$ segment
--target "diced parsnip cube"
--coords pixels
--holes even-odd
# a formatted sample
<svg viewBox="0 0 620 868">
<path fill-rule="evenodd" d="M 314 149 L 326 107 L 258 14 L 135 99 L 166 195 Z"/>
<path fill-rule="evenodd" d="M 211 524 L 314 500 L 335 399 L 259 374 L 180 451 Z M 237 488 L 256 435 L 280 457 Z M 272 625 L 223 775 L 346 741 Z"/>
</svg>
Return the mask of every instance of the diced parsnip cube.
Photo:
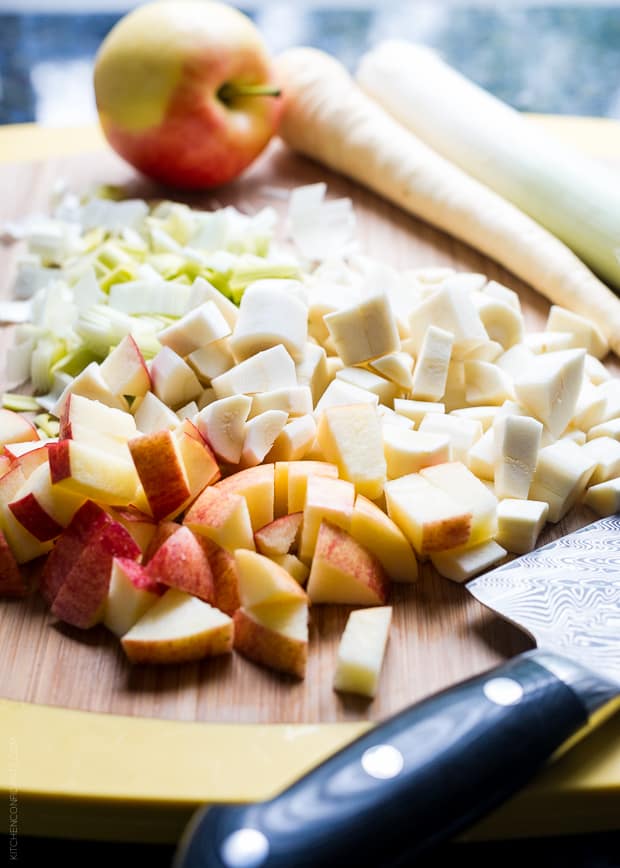
<svg viewBox="0 0 620 868">
<path fill-rule="evenodd" d="M 600 420 L 600 423 L 608 421 L 615 418 L 620 417 L 620 380 L 614 378 L 608 381 L 602 383 L 596 387 L 599 393 L 605 397 L 606 401 L 605 410 Z"/>
<path fill-rule="evenodd" d="M 326 460 L 337 464 L 341 477 L 353 483 L 357 492 L 375 500 L 381 495 L 386 478 L 387 470 L 383 447 L 382 431 L 376 407 L 367 403 L 327 408 L 320 416 L 317 431 L 317 441 Z"/>
<path fill-rule="evenodd" d="M 213 301 L 227 322 L 231 330 L 234 328 L 238 317 L 239 310 L 236 305 L 211 284 L 202 277 L 197 277 L 192 286 L 192 307 L 209 301 Z"/>
<path fill-rule="evenodd" d="M 596 438 L 585 444 L 582 448 L 584 453 L 591 459 L 597 463 L 590 479 L 590 484 L 595 485 L 609 480 L 616 477 L 620 476 L 620 443 L 614 439 L 609 437 Z"/>
<path fill-rule="evenodd" d="M 586 443 L 587 439 L 585 432 L 578 429 L 567 429 L 564 433 L 561 438 L 557 439 L 565 440 L 569 440 L 575 443 L 580 446 L 582 446 Z"/>
<path fill-rule="evenodd" d="M 614 418 L 590 428 L 587 434 L 587 440 L 589 441 L 601 437 L 610 437 L 620 442 L 620 418 Z"/>
<path fill-rule="evenodd" d="M 328 356 L 326 359 L 326 368 L 328 384 L 329 386 L 334 380 L 338 371 L 343 369 L 344 365 L 343 361 L 337 356 Z"/>
<path fill-rule="evenodd" d="M 410 430 L 414 428 L 414 421 L 379 403 L 377 409 L 382 426 L 398 426 Z"/>
<path fill-rule="evenodd" d="M 296 581 L 302 586 L 306 585 L 310 571 L 309 567 L 293 554 L 288 553 L 283 555 L 277 555 L 270 557 L 274 562 L 285 569 L 292 577 Z"/>
<path fill-rule="evenodd" d="M 401 530 L 376 504 L 361 495 L 357 495 L 351 521 L 350 532 L 352 537 L 378 559 L 390 579 L 397 582 L 410 583 L 416 581 L 418 574 L 417 560 L 410 544 Z"/>
<path fill-rule="evenodd" d="M 181 421 L 188 419 L 192 420 L 198 413 L 199 409 L 197 404 L 195 401 L 191 401 L 179 409 L 176 414 Z"/>
<path fill-rule="evenodd" d="M 252 399 L 252 406 L 250 417 L 253 417 L 268 410 L 281 410 L 292 416 L 302 416 L 313 412 L 313 407 L 311 391 L 306 385 L 274 390 L 255 395 Z"/>
<path fill-rule="evenodd" d="M 549 504 L 548 520 L 555 523 L 559 521 L 579 499 L 584 491 L 596 466 L 596 461 L 592 460 L 583 449 L 570 441 L 560 440 L 540 450 L 536 469 L 529 493 L 530 499 L 543 501 Z"/>
<path fill-rule="evenodd" d="M 538 420 L 527 416 L 508 415 L 497 420 L 494 427 L 495 435 L 496 456 L 494 477 L 496 494 L 500 498 L 527 498 L 536 467 L 543 426 Z"/>
<path fill-rule="evenodd" d="M 127 412 L 130 406 L 124 396 L 114 394 L 103 376 L 99 365 L 95 362 L 91 362 L 88 366 L 69 382 L 55 404 L 49 412 L 60 418 L 63 412 L 65 404 L 69 395 L 74 394 L 96 400 L 110 407 L 116 408 Z"/>
<path fill-rule="evenodd" d="M 523 343 L 519 343 L 514 345 L 495 360 L 495 364 L 499 367 L 514 380 L 515 377 L 522 375 L 529 365 L 534 363 L 536 359 L 535 354 Z"/>
<path fill-rule="evenodd" d="M 227 337 L 212 342 L 190 353 L 187 360 L 200 379 L 205 382 L 209 382 L 232 368 L 235 364 Z"/>
<path fill-rule="evenodd" d="M 583 500 L 584 504 L 592 509 L 600 516 L 610 516 L 620 511 L 620 478 L 617 477 L 598 484 L 593 486 L 588 489 Z"/>
<path fill-rule="evenodd" d="M 210 343 L 221 339 L 230 335 L 231 329 L 222 314 L 213 301 L 209 301 L 190 311 L 177 321 L 157 334 L 157 338 L 162 345 L 168 347 L 180 356 L 184 357 Z"/>
<path fill-rule="evenodd" d="M 197 400 L 197 404 L 200 411 L 210 404 L 217 400 L 215 391 L 212 387 L 208 387 L 203 390 L 201 394 Z"/>
<path fill-rule="evenodd" d="M 489 338 L 478 313 L 468 293 L 453 287 L 443 287 L 439 288 L 412 309 L 409 322 L 411 337 L 416 349 L 416 356 L 419 352 L 428 326 L 435 326 L 452 333 L 454 337 L 453 350 L 453 358 L 460 359 L 477 346 L 486 342 Z"/>
<path fill-rule="evenodd" d="M 429 413 L 424 418 L 419 427 L 420 432 L 447 435 L 450 439 L 452 460 L 466 463 L 469 450 L 482 435 L 482 426 L 479 421 L 451 415 L 444 415 L 436 413 Z"/>
<path fill-rule="evenodd" d="M 151 392 L 147 392 L 143 399 L 141 399 L 134 416 L 137 429 L 142 433 L 147 434 L 164 429 L 173 429 L 178 425 L 179 419 L 175 413 L 155 395 Z"/>
<path fill-rule="evenodd" d="M 299 417 L 288 422 L 277 437 L 271 449 L 264 459 L 268 461 L 290 461 L 302 459 L 310 450 L 315 440 L 317 428 L 315 418 L 310 414 Z"/>
<path fill-rule="evenodd" d="M 336 465 L 323 461 L 300 460 L 287 462 L 277 462 L 275 470 L 275 511 L 276 517 L 283 514 L 298 512 L 302 511 L 305 504 L 308 479 L 312 476 L 319 476 L 334 479 L 338 479 L 338 469 Z"/>
<path fill-rule="evenodd" d="M 471 298 L 476 307 L 482 323 L 490 340 L 498 342 L 506 350 L 514 345 L 522 342 L 524 334 L 524 322 L 520 311 L 506 301 L 485 293 L 479 292 L 472 294 Z"/>
<path fill-rule="evenodd" d="M 507 551 L 494 540 L 490 539 L 472 546 L 462 547 L 448 551 L 438 552 L 431 555 L 431 561 L 441 576 L 456 582 L 464 582 L 476 575 L 488 569 L 506 556 Z"/>
<path fill-rule="evenodd" d="M 334 379 L 330 384 L 325 391 L 316 406 L 314 412 L 317 420 L 326 409 L 332 407 L 363 403 L 368 403 L 376 407 L 379 401 L 377 394 L 338 379 Z"/>
<path fill-rule="evenodd" d="M 302 359 L 306 348 L 308 311 L 302 301 L 297 297 L 278 280 L 260 280 L 251 284 L 246 288 L 241 301 L 238 319 L 230 339 L 230 347 L 237 361 L 243 361 L 262 351 L 282 344 L 295 362 Z"/>
<path fill-rule="evenodd" d="M 405 273 L 405 277 L 418 283 L 424 285 L 429 286 L 433 289 L 444 283 L 446 279 L 457 274 L 454 268 L 446 266 L 424 266 L 422 267 L 408 269 Z"/>
<path fill-rule="evenodd" d="M 167 347 L 163 347 L 153 360 L 150 371 L 155 395 L 164 403 L 174 409 L 200 396 L 202 387 L 194 372 L 179 355 Z"/>
<path fill-rule="evenodd" d="M 354 306 L 325 315 L 324 320 L 336 347 L 338 354 L 346 365 L 352 365 L 367 361 L 400 350 L 400 341 L 396 321 L 387 296 L 383 293 L 377 293 L 367 297 Z"/>
<path fill-rule="evenodd" d="M 575 408 L 575 412 L 571 421 L 572 425 L 583 430 L 588 430 L 601 422 L 607 407 L 607 399 L 585 376 L 582 386 Z"/>
<path fill-rule="evenodd" d="M 303 510 L 303 517 L 302 531 L 299 546 L 299 555 L 302 560 L 310 560 L 313 556 L 321 523 L 324 519 L 346 531 L 349 530 L 355 502 L 355 490 L 352 484 L 344 480 L 320 476 L 309 476 L 307 480 L 306 495 Z"/>
<path fill-rule="evenodd" d="M 468 353 L 464 360 L 476 360 L 490 362 L 494 362 L 504 353 L 504 349 L 502 345 L 496 341 L 487 341 Z"/>
<path fill-rule="evenodd" d="M 437 487 L 460 503 L 472 513 L 471 533 L 467 543 L 471 545 L 494 536 L 497 528 L 497 498 L 463 463 L 456 461 L 428 467 L 420 471 L 420 475 L 428 482 Z"/>
<path fill-rule="evenodd" d="M 508 498 L 500 501 L 497 508 L 498 530 L 496 537 L 497 543 L 510 552 L 517 554 L 522 554 L 532 551 L 536 545 L 537 539 L 545 524 L 549 510 L 548 504 L 542 501 L 514 499 Z"/>
<path fill-rule="evenodd" d="M 466 393 L 465 366 L 464 361 L 451 361 L 448 370 L 448 374 L 445 391 L 443 399 L 447 412 L 467 406 Z"/>
<path fill-rule="evenodd" d="M 481 405 L 479 406 L 469 407 L 453 410 L 450 415 L 462 418 L 477 420 L 481 423 L 483 432 L 485 432 L 489 429 L 500 412 L 501 408 L 495 405 Z"/>
<path fill-rule="evenodd" d="M 150 376 L 142 354 L 135 341 L 131 335 L 126 335 L 114 349 L 107 356 L 100 365 L 100 373 L 114 395 L 125 396 L 143 396 L 149 390 L 151 385 Z"/>
<path fill-rule="evenodd" d="M 429 326 L 424 335 L 413 374 L 413 385 L 411 390 L 412 398 L 420 400 L 437 401 L 443 397 L 445 390 L 454 339 L 454 335 L 450 332 L 435 326 Z"/>
<path fill-rule="evenodd" d="M 595 324 L 584 317 L 557 305 L 551 305 L 546 326 L 547 331 L 566 332 L 571 333 L 574 339 L 571 345 L 575 347 L 584 347 L 589 354 L 599 359 L 607 354 L 609 347 L 606 339 Z"/>
<path fill-rule="evenodd" d="M 393 425 L 384 427 L 383 432 L 384 451 L 387 467 L 387 473 L 388 479 L 394 479 L 415 472 L 430 465 L 446 462 L 450 460 L 450 440 L 446 435 L 434 434 L 427 434 L 419 431 L 407 430 Z"/>
<path fill-rule="evenodd" d="M 611 379 L 611 374 L 603 364 L 603 363 L 593 356 L 587 353 L 585 361 L 585 376 L 595 385 L 597 385 L 610 379 Z"/>
<path fill-rule="evenodd" d="M 395 384 L 386 379 L 363 368 L 347 366 L 343 368 L 336 373 L 336 380 L 349 384 L 368 391 L 377 395 L 379 402 L 391 407 L 395 397 L 402 392 Z"/>
<path fill-rule="evenodd" d="M 517 399 L 522 405 L 547 426 L 553 436 L 558 437 L 564 430 L 573 417 L 583 381 L 585 350 L 572 349 L 543 355 L 521 375 L 515 378 L 514 385 Z"/>
<path fill-rule="evenodd" d="M 498 366 L 488 362 L 467 359 L 464 363 L 465 381 L 466 386 L 465 395 L 468 404 L 490 404 L 501 405 L 504 401 L 514 399 L 514 391 L 511 378 Z"/>
<path fill-rule="evenodd" d="M 376 695 L 380 673 L 382 666 L 389 634 L 392 612 L 392 607 L 386 606 L 358 610 L 351 612 L 339 645 L 336 671 L 334 677 L 334 690 L 358 694 L 371 698 Z"/>
<path fill-rule="evenodd" d="M 472 472 L 482 480 L 494 481 L 495 476 L 496 447 L 495 442 L 495 429 L 489 428 L 473 445 L 469 450 L 467 454 L 467 465 Z"/>
<path fill-rule="evenodd" d="M 252 399 L 245 395 L 234 395 L 229 397 L 216 400 L 210 403 L 200 411 L 196 420 L 196 424 L 201 434 L 208 442 L 218 457 L 231 464 L 238 464 L 241 459 L 246 433 L 246 424 L 252 404 Z"/>
<path fill-rule="evenodd" d="M 464 293 L 471 294 L 481 291 L 487 282 L 487 278 L 485 274 L 474 272 L 458 272 L 454 274 L 447 276 L 443 282 L 443 287 L 460 291 Z"/>
<path fill-rule="evenodd" d="M 513 290 L 494 280 L 490 280 L 483 288 L 481 291 L 508 304 L 516 310 L 521 311 L 520 299 L 517 293 Z"/>
<path fill-rule="evenodd" d="M 268 410 L 250 419 L 245 424 L 244 438 L 240 464 L 245 467 L 252 467 L 261 463 L 272 447 L 277 437 L 282 431 L 288 420 L 288 413 L 278 410 Z"/>
<path fill-rule="evenodd" d="M 394 404 L 394 408 L 395 412 L 412 420 L 417 427 L 427 413 L 432 413 L 445 414 L 445 405 L 437 402 L 418 401 L 407 399 L 395 399 Z"/>
<path fill-rule="evenodd" d="M 408 538 L 418 555 L 423 555 L 467 543 L 470 537 L 473 518 L 471 511 L 454 498 L 416 473 L 386 483 L 385 491 L 388 514 Z"/>
<path fill-rule="evenodd" d="M 370 362 L 370 368 L 389 380 L 401 389 L 407 392 L 411 391 L 413 384 L 412 374 L 413 364 L 413 360 L 412 356 L 405 352 L 394 352 L 378 358 Z"/>
<path fill-rule="evenodd" d="M 284 346 L 279 345 L 263 351 L 240 363 L 212 380 L 212 386 L 215 390 L 217 397 L 221 398 L 236 394 L 246 394 L 251 395 L 275 389 L 297 386 L 297 382 L 294 362 Z"/>
<path fill-rule="evenodd" d="M 329 382 L 326 360 L 326 354 L 323 348 L 308 341 L 305 346 L 303 358 L 295 364 L 297 383 L 301 386 L 308 386 L 311 390 L 314 407 L 317 403 L 327 387 Z"/>
<path fill-rule="evenodd" d="M 571 333 L 557 331 L 553 332 L 549 331 L 543 331 L 541 332 L 530 332 L 524 336 L 524 343 L 535 355 L 539 355 L 569 349 L 573 347 L 573 337 Z"/>
</svg>

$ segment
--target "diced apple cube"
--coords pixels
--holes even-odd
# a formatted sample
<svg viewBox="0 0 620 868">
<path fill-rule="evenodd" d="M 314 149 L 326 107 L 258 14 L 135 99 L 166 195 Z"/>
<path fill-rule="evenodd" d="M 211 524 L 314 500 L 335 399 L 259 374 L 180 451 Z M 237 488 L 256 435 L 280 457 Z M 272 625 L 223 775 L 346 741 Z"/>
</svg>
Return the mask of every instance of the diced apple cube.
<svg viewBox="0 0 620 868">
<path fill-rule="evenodd" d="M 590 458 L 582 448 L 569 441 L 561 440 L 543 448 L 539 452 L 537 467 L 530 489 L 529 498 L 546 502 L 549 506 L 548 521 L 558 522 L 579 499 L 583 493 L 596 467 L 596 461 Z"/>
<path fill-rule="evenodd" d="M 394 426 L 388 426 L 383 428 L 383 439 L 388 479 L 393 479 L 413 473 L 427 466 L 446 462 L 450 460 L 450 441 L 447 435 L 430 434 L 419 431 L 409 430 Z"/>
<path fill-rule="evenodd" d="M 158 594 L 146 589 L 146 575 L 143 567 L 131 559 L 125 558 L 114 558 L 113 560 L 107 599 L 105 605 L 103 616 L 103 622 L 108 629 L 119 637 L 123 636 L 159 598 Z"/>
<path fill-rule="evenodd" d="M 270 557 L 275 563 L 285 569 L 298 584 L 303 587 L 307 582 L 310 572 L 310 568 L 294 555 L 287 552 L 286 554 L 274 555 Z"/>
<path fill-rule="evenodd" d="M 255 532 L 254 538 L 257 550 L 262 554 L 271 557 L 282 555 L 297 551 L 300 536 L 303 517 L 302 511 L 282 516 L 268 523 Z"/>
<path fill-rule="evenodd" d="M 452 462 L 428 467 L 420 471 L 420 475 L 428 482 L 436 486 L 456 500 L 461 502 L 472 514 L 472 521 L 470 537 L 467 542 L 471 545 L 489 538 L 495 534 L 497 526 L 496 512 L 497 504 L 497 499 L 479 479 L 461 462 Z"/>
<path fill-rule="evenodd" d="M 389 426 L 396 426 L 408 430 L 412 430 L 414 427 L 414 422 L 410 419 L 379 403 L 377 410 L 382 428 Z"/>
<path fill-rule="evenodd" d="M 0 528 L 0 597 L 22 597 L 26 595 L 28 589 L 20 570 L 19 566 L 2 530 Z"/>
<path fill-rule="evenodd" d="M 287 388 L 296 386 L 297 382 L 294 362 L 287 350 L 281 344 L 256 354 L 241 362 L 234 367 L 212 380 L 212 386 L 215 390 L 217 398 L 222 398 L 237 394 L 251 395 L 281 388 Z"/>
<path fill-rule="evenodd" d="M 508 551 L 518 554 L 523 554 L 533 550 L 536 545 L 538 537 L 546 522 L 549 510 L 547 502 L 506 498 L 500 501 L 497 508 L 498 526 L 496 542 Z"/>
<path fill-rule="evenodd" d="M 145 570 L 152 582 L 176 588 L 213 604 L 215 597 L 214 582 L 206 549 L 187 526 L 177 526 L 177 530 L 165 539 L 149 560 Z"/>
<path fill-rule="evenodd" d="M 355 306 L 332 312 L 324 316 L 324 321 L 335 344 L 338 354 L 346 365 L 355 365 L 400 350 L 400 341 L 396 321 L 387 295 L 381 292 L 368 296 Z"/>
<path fill-rule="evenodd" d="M 589 487 L 583 499 L 584 504 L 594 510 L 600 516 L 610 516 L 620 511 L 620 476 Z"/>
<path fill-rule="evenodd" d="M 75 394 L 98 401 L 108 406 L 128 412 L 129 408 L 128 402 L 123 395 L 115 394 L 105 380 L 100 367 L 96 362 L 92 362 L 69 382 L 51 410 L 52 414 L 60 418 L 63 412 L 65 403 L 70 394 Z"/>
<path fill-rule="evenodd" d="M 61 533 L 84 502 L 85 496 L 53 487 L 49 465 L 46 461 L 34 471 L 17 493 L 14 499 L 7 505 L 15 517 L 34 537 L 43 542 L 53 539 Z"/>
<path fill-rule="evenodd" d="M 320 416 L 317 432 L 317 440 L 324 457 L 337 465 L 341 476 L 354 484 L 357 492 L 374 499 L 380 496 L 386 477 L 386 464 L 383 448 L 382 430 L 376 408 L 369 404 L 358 404 L 347 406 L 327 408 Z"/>
<path fill-rule="evenodd" d="M 386 601 L 389 589 L 389 581 L 379 561 L 345 531 L 327 521 L 323 521 L 320 526 L 306 592 L 313 603 L 336 603 L 352 605 L 383 605 Z"/>
<path fill-rule="evenodd" d="M 197 533 L 208 538 L 229 552 L 233 552 L 238 548 L 254 549 L 253 531 L 246 498 L 234 492 L 223 491 L 215 486 L 208 486 L 191 506 L 184 519 L 184 524 Z"/>
<path fill-rule="evenodd" d="M 297 581 L 281 566 L 268 557 L 261 554 L 243 549 L 237 549 L 234 554 L 237 568 L 240 598 L 242 606 L 247 609 L 261 608 L 306 600 L 306 593 Z"/>
<path fill-rule="evenodd" d="M 489 539 L 472 546 L 468 546 L 446 551 L 438 552 L 431 555 L 432 562 L 440 575 L 453 581 L 464 582 L 489 568 L 505 557 L 507 553 L 506 549 L 493 540 Z"/>
<path fill-rule="evenodd" d="M 315 440 L 317 428 L 316 422 L 311 413 L 291 420 L 284 427 L 275 440 L 269 452 L 265 457 L 265 461 L 294 461 L 302 459 L 311 449 Z"/>
<path fill-rule="evenodd" d="M 65 440 L 50 444 L 48 451 L 51 479 L 53 484 L 75 494 L 93 498 L 98 502 L 119 506 L 128 505 L 134 501 L 138 486 L 138 476 L 133 464 L 74 440 Z"/>
<path fill-rule="evenodd" d="M 413 374 L 412 397 L 417 400 L 438 401 L 443 397 L 445 391 L 451 354 L 454 340 L 453 333 L 430 324 L 424 335 Z"/>
<path fill-rule="evenodd" d="M 126 335 L 100 365 L 100 372 L 103 379 L 113 394 L 119 396 L 142 397 L 151 389 L 151 379 L 143 356 L 132 335 Z"/>
<path fill-rule="evenodd" d="M 563 432 L 574 415 L 583 380 L 585 351 L 572 349 L 563 351 L 548 353 L 540 358 L 521 375 L 515 378 L 514 385 L 517 400 L 528 410 L 548 427 L 552 435 L 557 437 Z"/>
<path fill-rule="evenodd" d="M 215 488 L 222 493 L 232 493 L 243 496 L 246 501 L 253 531 L 257 531 L 274 521 L 274 464 L 265 464 L 260 466 L 245 469 L 229 476 L 216 483 Z"/>
<path fill-rule="evenodd" d="M 306 494 L 303 512 L 303 522 L 299 548 L 299 556 L 304 560 L 310 560 L 313 556 L 321 523 L 325 519 L 345 530 L 349 530 L 355 501 L 355 489 L 351 483 L 342 479 L 335 479 L 323 476 L 308 476 Z"/>
<path fill-rule="evenodd" d="M 396 582 L 411 583 L 418 578 L 418 567 L 416 558 L 411 546 L 400 528 L 376 505 L 360 494 L 356 498 L 350 526 L 350 534 L 359 544 L 363 546 L 380 561 L 389 578 Z"/>
<path fill-rule="evenodd" d="M 146 663 L 157 664 L 189 662 L 216 655 L 228 653 L 232 650 L 234 627 L 230 617 L 206 602 L 176 589 L 170 589 L 153 605 L 121 639 L 122 647 L 130 661 L 135 664 Z"/>
<path fill-rule="evenodd" d="M 467 543 L 470 538 L 473 519 L 472 512 L 458 501 L 416 473 L 388 482 L 385 487 L 388 514 L 409 540 L 418 555 L 422 555 Z"/>
<path fill-rule="evenodd" d="M 234 613 L 234 649 L 249 659 L 272 669 L 301 678 L 305 676 L 308 644 L 308 608 L 306 602 L 298 602 L 251 610 L 240 608 Z"/>
<path fill-rule="evenodd" d="M 392 607 L 387 606 L 351 611 L 339 645 L 336 671 L 334 677 L 334 690 L 354 693 L 371 698 L 376 695 L 379 678 L 389 634 L 392 614 Z"/>
<path fill-rule="evenodd" d="M 497 496 L 501 498 L 527 498 L 530 486 L 535 472 L 543 427 L 541 423 L 531 417 L 509 415 L 497 420 L 494 427 L 496 455 L 494 480 Z"/>
<path fill-rule="evenodd" d="M 313 476 L 327 477 L 333 479 L 338 479 L 338 469 L 336 465 L 325 461 L 316 461 L 304 460 L 302 461 L 280 462 L 276 463 L 275 480 L 275 496 L 276 500 L 275 511 L 275 516 L 302 511 L 305 504 L 308 479 Z"/>
<path fill-rule="evenodd" d="M 132 439 L 129 443 L 129 448 L 152 515 L 158 521 L 178 514 L 184 507 L 192 496 L 192 492 L 177 438 L 174 433 L 166 429 Z"/>
<path fill-rule="evenodd" d="M 30 441 L 39 441 L 39 436 L 35 427 L 27 418 L 16 412 L 4 408 L 0 408 L 0 448 L 4 447 L 6 444 Z"/>
</svg>

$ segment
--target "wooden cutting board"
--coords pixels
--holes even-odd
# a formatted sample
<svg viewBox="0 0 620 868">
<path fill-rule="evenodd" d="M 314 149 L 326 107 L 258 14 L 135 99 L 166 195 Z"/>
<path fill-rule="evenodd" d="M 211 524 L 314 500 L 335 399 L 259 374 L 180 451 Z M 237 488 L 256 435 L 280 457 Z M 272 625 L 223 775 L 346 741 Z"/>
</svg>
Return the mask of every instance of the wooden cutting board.
<svg viewBox="0 0 620 868">
<path fill-rule="evenodd" d="M 439 577 L 429 564 L 422 566 L 418 584 L 393 587 L 394 622 L 378 695 L 372 702 L 336 694 L 331 688 L 337 648 L 349 608 L 330 606 L 313 608 L 307 677 L 301 682 L 264 670 L 237 655 L 194 664 L 164 667 L 132 667 L 125 659 L 117 640 L 102 627 L 83 632 L 54 621 L 37 595 L 25 601 L 0 602 L 0 697 L 74 709 L 185 721 L 264 723 L 307 723 L 378 720 L 439 689 L 481 671 L 531 646 L 530 640 L 517 629 L 483 608 L 463 587 Z M 173 196 L 197 207 L 211 208 L 230 203 L 250 212 L 268 204 L 281 211 L 286 205 L 272 190 L 326 179 L 329 197 L 351 196 L 354 204 L 362 250 L 399 267 L 446 265 L 483 273 L 519 291 L 528 328 L 543 328 L 548 302 L 507 272 L 468 247 L 406 215 L 369 192 L 274 144 L 241 181 L 214 195 Z M 50 190 L 60 176 L 74 191 L 81 192 L 100 184 L 121 184 L 128 196 L 161 197 L 161 192 L 137 176 L 108 150 L 95 153 L 0 165 L 0 222 L 47 210 Z M 580 527 L 596 516 L 581 507 L 544 533 L 541 543 Z M 18 246 L 0 250 L 0 289 L 6 297 L 10 291 Z M 10 329 L 3 330 L 0 351 L 10 342 Z M 620 363 L 610 358 L 607 365 L 620 375 Z"/>
</svg>

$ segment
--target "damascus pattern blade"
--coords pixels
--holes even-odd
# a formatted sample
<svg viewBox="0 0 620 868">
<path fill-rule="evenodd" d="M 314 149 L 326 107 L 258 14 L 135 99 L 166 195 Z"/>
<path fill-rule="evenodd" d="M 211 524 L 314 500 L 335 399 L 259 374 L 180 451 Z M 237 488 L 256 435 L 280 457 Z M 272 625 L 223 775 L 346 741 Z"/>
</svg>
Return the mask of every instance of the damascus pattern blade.
<svg viewBox="0 0 620 868">
<path fill-rule="evenodd" d="M 480 601 L 532 635 L 538 646 L 567 656 L 608 678 L 620 683 L 620 514 L 596 522 L 505 564 L 468 583 L 468 590 Z"/>
</svg>

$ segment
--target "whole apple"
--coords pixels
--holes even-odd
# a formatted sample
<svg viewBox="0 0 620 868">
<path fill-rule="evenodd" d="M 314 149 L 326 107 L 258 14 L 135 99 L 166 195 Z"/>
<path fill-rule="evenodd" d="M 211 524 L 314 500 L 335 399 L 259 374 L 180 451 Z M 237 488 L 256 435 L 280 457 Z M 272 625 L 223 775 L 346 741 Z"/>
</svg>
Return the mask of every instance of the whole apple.
<svg viewBox="0 0 620 868">
<path fill-rule="evenodd" d="M 112 147 L 141 173 L 168 185 L 194 189 L 218 187 L 237 177 L 261 152 L 276 130 L 283 105 L 273 78 L 269 56 L 258 31 L 248 17 L 228 5 L 200 0 L 161 1 L 139 7 L 119 21 L 105 39 L 96 58 L 94 81 L 97 106 L 103 131 Z"/>
</svg>

